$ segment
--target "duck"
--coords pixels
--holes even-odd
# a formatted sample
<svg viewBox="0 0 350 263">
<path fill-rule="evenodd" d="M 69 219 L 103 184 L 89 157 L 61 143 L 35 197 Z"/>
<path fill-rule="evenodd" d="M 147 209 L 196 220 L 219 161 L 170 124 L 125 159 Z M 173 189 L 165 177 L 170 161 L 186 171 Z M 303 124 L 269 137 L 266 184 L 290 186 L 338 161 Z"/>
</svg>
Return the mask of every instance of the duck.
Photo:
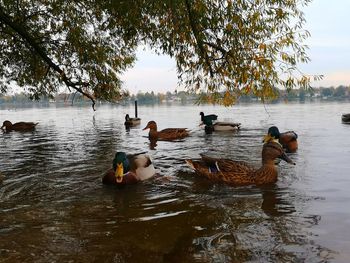
<svg viewBox="0 0 350 263">
<path fill-rule="evenodd" d="M 35 129 L 36 125 L 38 125 L 38 123 L 30 122 L 19 122 L 12 124 L 9 120 L 5 120 L 3 123 L 2 127 L 0 129 L 7 131 L 5 132 L 16 131 L 31 131 Z"/>
<path fill-rule="evenodd" d="M 213 121 L 217 120 L 218 116 L 219 115 L 212 114 L 208 115 L 204 115 L 204 113 L 202 112 L 200 112 L 201 120 L 204 125 L 209 125 L 209 126 L 213 124 Z"/>
<path fill-rule="evenodd" d="M 157 126 L 156 122 L 152 120 L 153 121 L 149 121 L 145 128 L 142 130 L 145 130 L 150 129 L 149 134 L 149 139 L 152 140 L 165 140 L 169 141 L 183 138 L 189 136 L 189 131 L 185 128 L 170 128 L 164 129 L 160 131 L 157 130 Z"/>
<path fill-rule="evenodd" d="M 205 125 L 205 131 L 206 133 L 210 133 L 214 131 L 236 131 L 240 129 L 240 127 L 241 123 L 225 122 L 215 122 L 214 124 L 210 125 Z"/>
<path fill-rule="evenodd" d="M 278 173 L 274 162 L 277 157 L 289 163 L 295 165 L 295 164 L 286 154 L 282 147 L 278 142 L 272 140 L 264 143 L 262 151 L 262 165 L 259 169 L 255 169 L 246 162 L 230 160 L 231 159 L 214 158 L 201 154 L 201 160 L 195 160 L 189 159 L 185 162 L 198 174 L 216 182 L 222 182 L 234 186 L 257 185 L 262 185 L 273 184 L 277 181 Z"/>
<path fill-rule="evenodd" d="M 206 115 L 205 116 L 203 112 L 200 112 L 202 124 L 199 126 L 204 125 L 205 125 L 205 132 L 207 133 L 211 133 L 214 131 L 234 131 L 240 129 L 240 127 L 241 123 L 225 122 L 218 122 L 216 121 L 218 117 L 218 116 L 214 114 Z"/>
<path fill-rule="evenodd" d="M 275 126 L 271 126 L 268 130 L 268 133 L 264 138 L 263 142 L 266 142 L 272 139 L 271 138 L 279 140 L 278 141 L 287 152 L 292 153 L 296 152 L 298 148 L 298 140 L 297 142 L 298 135 L 293 131 L 289 131 L 281 133 L 280 133 L 279 129 Z"/>
<path fill-rule="evenodd" d="M 112 163 L 112 168 L 107 171 L 104 175 L 102 179 L 102 183 L 108 185 L 122 185 L 135 184 L 141 181 L 144 181 L 153 177 L 156 173 L 156 171 L 150 157 L 145 152 L 133 154 L 126 154 L 125 152 L 121 152 L 117 151 Z"/>
<path fill-rule="evenodd" d="M 342 114 L 342 117 L 341 118 L 343 123 L 348 124 L 350 124 L 350 113 L 346 113 L 348 114 Z"/>
<path fill-rule="evenodd" d="M 139 118 L 130 118 L 128 113 L 127 115 L 126 113 L 124 125 L 129 127 L 134 126 L 140 125 L 141 121 L 141 119 Z"/>
</svg>

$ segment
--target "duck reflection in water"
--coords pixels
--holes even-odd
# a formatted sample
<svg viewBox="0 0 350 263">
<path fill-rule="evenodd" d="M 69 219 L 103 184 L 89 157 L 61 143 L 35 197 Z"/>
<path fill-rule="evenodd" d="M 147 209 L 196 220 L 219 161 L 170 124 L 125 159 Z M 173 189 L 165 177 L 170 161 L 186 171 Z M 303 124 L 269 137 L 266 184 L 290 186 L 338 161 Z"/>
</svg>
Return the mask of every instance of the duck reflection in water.
<svg viewBox="0 0 350 263">
<path fill-rule="evenodd" d="M 149 146 L 150 150 L 155 150 L 157 146 L 157 140 L 155 139 L 149 139 Z"/>
<path fill-rule="evenodd" d="M 261 186 L 260 188 L 262 192 L 262 196 L 263 200 L 261 205 L 261 209 L 265 212 L 266 215 L 271 216 L 279 216 L 292 213 L 296 211 L 294 206 L 289 202 L 287 197 L 285 197 L 286 193 L 286 189 L 282 189 L 277 187 L 274 185 L 270 186 Z"/>
</svg>

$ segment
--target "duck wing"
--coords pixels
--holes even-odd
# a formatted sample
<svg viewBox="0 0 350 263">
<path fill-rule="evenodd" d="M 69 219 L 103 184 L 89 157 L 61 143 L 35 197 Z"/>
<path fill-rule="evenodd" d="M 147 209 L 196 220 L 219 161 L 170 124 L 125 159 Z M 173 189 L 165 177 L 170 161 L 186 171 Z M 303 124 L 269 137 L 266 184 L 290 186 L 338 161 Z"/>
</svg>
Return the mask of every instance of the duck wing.
<svg viewBox="0 0 350 263">
<path fill-rule="evenodd" d="M 201 154 L 201 158 L 203 162 L 209 166 L 211 166 L 216 165 L 218 170 L 222 172 L 238 173 L 254 171 L 254 170 L 248 163 L 241 161 L 237 161 L 229 159 L 219 158 L 215 158 L 207 156 L 203 154 Z"/>
<path fill-rule="evenodd" d="M 12 127 L 13 130 L 29 130 L 34 129 L 37 124 L 38 126 L 38 123 L 30 122 L 18 122 L 12 125 Z"/>
<path fill-rule="evenodd" d="M 128 155 L 127 157 L 129 161 L 130 168 L 129 172 L 134 173 L 137 179 L 141 181 L 148 179 L 154 176 L 156 172 L 150 157 L 143 152 L 143 153 L 134 154 L 132 155 Z"/>
<path fill-rule="evenodd" d="M 173 139 L 182 138 L 188 136 L 189 134 L 188 130 L 185 128 L 169 128 L 161 130 L 157 133 L 158 137 L 158 139 Z"/>
<path fill-rule="evenodd" d="M 163 133 L 167 133 L 182 132 L 187 131 L 187 128 L 166 128 L 168 129 L 164 129 L 159 132 Z"/>
<path fill-rule="evenodd" d="M 191 160 L 186 160 L 187 164 L 195 170 L 198 174 L 206 177 L 211 180 L 224 182 L 228 184 L 235 185 L 246 185 L 254 183 L 254 177 L 253 175 L 255 170 L 246 163 L 247 162 L 236 161 L 228 159 L 214 158 L 203 155 L 201 155 L 202 159 L 197 161 Z"/>
<path fill-rule="evenodd" d="M 242 123 L 238 123 L 224 122 L 217 122 L 213 125 L 218 126 L 230 126 L 235 128 L 239 128 L 241 124 Z"/>
</svg>

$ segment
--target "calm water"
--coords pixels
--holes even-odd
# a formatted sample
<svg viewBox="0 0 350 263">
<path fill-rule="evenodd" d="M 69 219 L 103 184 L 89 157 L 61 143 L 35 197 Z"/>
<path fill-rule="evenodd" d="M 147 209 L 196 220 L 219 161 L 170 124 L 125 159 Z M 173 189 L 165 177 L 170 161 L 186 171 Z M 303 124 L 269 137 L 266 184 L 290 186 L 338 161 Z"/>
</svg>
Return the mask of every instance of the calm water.
<svg viewBox="0 0 350 263">
<path fill-rule="evenodd" d="M 0 262 L 350 262 L 350 175 L 350 125 L 341 124 L 341 113 L 350 112 L 350 104 L 318 104 L 297 104 L 259 105 L 238 105 L 232 108 L 208 106 L 167 106 L 139 107 L 139 117 L 143 118 L 140 128 L 126 131 L 123 124 L 125 113 L 133 114 L 133 107 L 109 106 L 99 107 L 95 113 L 88 107 L 9 109 L 0 109 L 0 120 L 41 122 L 34 133 L 0 133 L 0 173 L 0 258 Z M 259 167 L 261 159 L 262 138 L 270 125 L 277 125 L 281 131 L 294 130 L 299 134 L 299 152 L 290 155 L 297 165 L 293 166 L 281 162 L 279 166 L 279 181 L 271 187 L 231 187 L 221 184 L 215 184 L 194 174 L 185 164 L 185 158 L 196 158 L 202 152 L 244 161 Z M 101 185 L 101 176 L 110 166 L 116 150 L 135 152 L 147 150 L 159 172 L 159 176 L 146 182 L 120 189 Z M 146 132 L 141 130 L 151 118 L 157 122 L 160 129 L 171 127 L 186 127 L 192 130 L 191 136 L 180 142 L 160 142 L 155 146 L 149 144 Z M 242 130 L 237 133 L 216 133 L 206 136 L 199 126 L 199 111 L 218 114 L 220 119 L 242 122 Z"/>
</svg>

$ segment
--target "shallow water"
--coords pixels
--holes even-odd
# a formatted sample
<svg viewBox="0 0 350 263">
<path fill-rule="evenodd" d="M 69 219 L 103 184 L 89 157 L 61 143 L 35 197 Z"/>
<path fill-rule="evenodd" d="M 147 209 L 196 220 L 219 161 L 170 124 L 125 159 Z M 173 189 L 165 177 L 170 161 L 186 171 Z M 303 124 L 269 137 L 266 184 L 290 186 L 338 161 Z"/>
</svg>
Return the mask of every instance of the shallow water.
<svg viewBox="0 0 350 263">
<path fill-rule="evenodd" d="M 350 112 L 350 103 L 315 103 L 310 104 L 283 104 L 269 105 L 255 104 L 239 105 L 229 108 L 210 106 L 159 106 L 139 107 L 139 115 L 142 119 L 141 127 L 127 131 L 123 125 L 125 113 L 133 114 L 133 107 L 111 106 L 100 106 L 95 113 L 88 107 L 75 107 L 13 108 L 0 110 L 0 120 L 39 122 L 36 131 L 27 133 L 0 133 L 0 262 L 348 262 L 350 257 L 349 163 L 350 159 L 350 125 L 341 124 L 341 113 Z M 270 125 L 277 125 L 281 131 L 294 130 L 299 134 L 299 151 L 289 156 L 298 164 L 294 166 L 281 162 L 279 166 L 279 180 L 275 185 L 264 187 L 233 187 L 208 181 L 195 175 L 185 164 L 184 159 L 199 157 L 199 153 L 206 152 L 219 156 L 246 161 L 258 167 L 261 161 L 262 138 Z M 119 189 L 102 185 L 101 176 L 110 166 L 116 149 L 131 152 L 148 151 L 159 173 L 158 177 L 139 184 Z M 191 136 L 179 142 L 158 142 L 156 146 L 150 144 L 147 138 L 147 132 L 141 130 L 151 118 L 156 121 L 159 129 L 171 127 L 186 127 L 191 129 Z M 199 126 L 199 111 L 218 114 L 221 120 L 229 120 L 242 123 L 242 130 L 234 133 L 215 133 L 207 136 Z"/>
</svg>

